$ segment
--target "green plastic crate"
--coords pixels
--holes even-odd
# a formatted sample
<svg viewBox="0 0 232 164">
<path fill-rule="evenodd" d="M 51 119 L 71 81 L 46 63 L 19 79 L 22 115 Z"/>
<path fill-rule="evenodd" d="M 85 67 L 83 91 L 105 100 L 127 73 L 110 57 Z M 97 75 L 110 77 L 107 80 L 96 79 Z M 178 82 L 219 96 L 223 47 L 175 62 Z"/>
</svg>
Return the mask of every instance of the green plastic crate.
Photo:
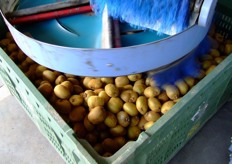
<svg viewBox="0 0 232 164">
<path fill-rule="evenodd" d="M 232 55 L 229 56 L 206 77 L 202 80 L 187 94 L 183 97 L 181 101 L 176 104 L 172 110 L 158 120 L 155 125 L 145 132 L 142 132 L 139 138 L 136 142 L 131 142 L 127 144 L 114 155 L 109 158 L 103 158 L 97 155 L 89 145 L 82 140 L 79 141 L 75 139 L 73 130 L 65 123 L 53 108 L 19 69 L 4 52 L 5 51 L 0 50 L 0 73 L 6 84 L 11 92 L 17 99 L 44 136 L 48 138 L 51 143 L 64 159 L 68 163 L 110 163 L 114 162 L 117 163 L 130 162 L 139 163 L 143 162 L 150 163 L 164 163 L 171 159 L 180 148 L 186 144 L 186 143 L 215 113 L 228 99 L 231 95 L 232 89 Z"/>
<path fill-rule="evenodd" d="M 219 0 L 216 8 L 215 19 L 216 28 L 217 32 L 223 35 L 225 37 L 223 38 L 232 39 L 232 1 L 230 0 Z"/>
<path fill-rule="evenodd" d="M 222 105 L 232 97 L 232 54 L 229 56 L 220 64 L 207 76 L 203 79 L 195 86 L 166 114 L 157 121 L 151 128 L 146 131 L 141 133 L 137 141 L 131 142 L 128 143 L 112 156 L 107 158 L 99 156 L 88 143 L 83 140 L 77 140 L 74 136 L 74 132 L 62 119 L 55 110 L 39 92 L 31 82 L 7 55 L 1 48 L 0 51 L 0 74 L 10 91 L 16 98 L 23 107 L 25 111 L 41 132 L 50 142 L 67 163 L 73 164 L 78 163 L 102 163 L 100 164 L 109 163 L 158 163 L 156 164 L 166 163 L 185 145 L 218 110 Z"/>
</svg>

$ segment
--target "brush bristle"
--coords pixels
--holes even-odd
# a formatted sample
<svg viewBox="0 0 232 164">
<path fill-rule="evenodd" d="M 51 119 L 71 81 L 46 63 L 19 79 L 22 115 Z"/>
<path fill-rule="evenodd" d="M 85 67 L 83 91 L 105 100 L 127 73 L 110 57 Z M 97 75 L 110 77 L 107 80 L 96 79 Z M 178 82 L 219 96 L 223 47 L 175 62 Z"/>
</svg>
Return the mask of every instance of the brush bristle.
<svg viewBox="0 0 232 164">
<path fill-rule="evenodd" d="M 90 0 L 90 4 L 91 4 L 95 13 L 100 14 L 102 13 L 105 5 L 108 7 L 109 15 L 115 19 L 129 23 L 131 26 L 145 29 L 149 28 L 150 29 L 158 24 L 159 24 L 157 31 L 160 33 L 167 31 L 172 30 L 173 26 L 175 26 L 177 32 L 180 32 L 188 26 L 190 0 L 159 0 L 161 1 L 153 0 Z"/>
<path fill-rule="evenodd" d="M 173 84 L 178 80 L 183 79 L 188 76 L 190 76 L 196 78 L 199 76 L 201 68 L 201 65 L 198 59 L 209 52 L 212 47 L 212 44 L 210 38 L 206 37 L 205 38 L 194 51 L 192 54 L 176 65 L 170 68 L 155 74 L 151 75 L 151 77 L 155 82 L 156 85 L 161 86 L 165 84 Z"/>
</svg>

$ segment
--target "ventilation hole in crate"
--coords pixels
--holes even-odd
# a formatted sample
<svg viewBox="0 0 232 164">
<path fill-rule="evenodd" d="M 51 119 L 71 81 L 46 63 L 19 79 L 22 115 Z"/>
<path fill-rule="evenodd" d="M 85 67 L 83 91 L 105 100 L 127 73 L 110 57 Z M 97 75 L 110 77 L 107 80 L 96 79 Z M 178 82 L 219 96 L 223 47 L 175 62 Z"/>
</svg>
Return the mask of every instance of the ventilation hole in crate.
<svg viewBox="0 0 232 164">
<path fill-rule="evenodd" d="M 60 134 L 61 134 L 61 137 L 65 136 L 61 133 Z"/>
<path fill-rule="evenodd" d="M 17 83 L 19 83 L 19 80 L 16 78 Z"/>
<path fill-rule="evenodd" d="M 1 64 L 2 62 L 2 60 L 0 59 Z"/>
<path fill-rule="evenodd" d="M 72 153 L 74 158 L 76 162 L 79 162 L 80 160 L 78 156 L 73 152 Z"/>
<path fill-rule="evenodd" d="M 73 163 L 69 156 L 66 154 L 65 157 L 66 161 L 69 163 Z"/>
<path fill-rule="evenodd" d="M 64 152 L 60 144 L 56 139 L 58 139 L 55 135 L 55 134 L 52 129 L 51 127 L 47 126 L 47 123 L 43 121 L 41 122 L 43 122 L 45 126 L 44 125 L 45 131 L 45 132 L 47 135 L 49 139 L 59 152 L 60 152 L 63 156 Z"/>
<path fill-rule="evenodd" d="M 10 70 L 7 66 L 7 70 L 10 74 Z"/>
<path fill-rule="evenodd" d="M 29 92 L 26 90 L 25 90 L 27 95 L 29 95 Z"/>
<path fill-rule="evenodd" d="M 40 107 L 38 103 L 36 103 L 36 106 L 39 108 Z"/>
<path fill-rule="evenodd" d="M 51 120 L 48 116 L 48 121 L 51 122 Z"/>
</svg>

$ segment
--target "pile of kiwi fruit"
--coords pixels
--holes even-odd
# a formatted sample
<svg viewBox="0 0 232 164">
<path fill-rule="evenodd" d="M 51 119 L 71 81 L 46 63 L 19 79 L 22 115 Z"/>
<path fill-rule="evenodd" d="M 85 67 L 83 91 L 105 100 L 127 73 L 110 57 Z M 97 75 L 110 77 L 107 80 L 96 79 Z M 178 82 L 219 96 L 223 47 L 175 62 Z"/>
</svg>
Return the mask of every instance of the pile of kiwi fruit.
<svg viewBox="0 0 232 164">
<path fill-rule="evenodd" d="M 74 131 L 77 138 L 84 139 L 94 148 L 99 155 L 106 157 L 111 156 L 129 141 L 135 141 L 141 133 L 149 128 L 166 113 L 198 82 L 208 74 L 222 61 L 232 52 L 232 41 L 224 39 L 223 36 L 215 32 L 213 27 L 209 35 L 216 43 L 209 53 L 204 55 L 200 60 L 202 67 L 201 74 L 197 78 L 189 77 L 176 81 L 175 84 L 168 84 L 160 87 L 156 86 L 152 80 L 144 74 L 137 74 L 115 77 L 81 77 L 55 71 L 38 64 L 23 53 L 15 43 L 10 32 L 7 32 L 5 38 L 0 41 L 0 46 L 18 66 L 47 100 Z"/>
</svg>

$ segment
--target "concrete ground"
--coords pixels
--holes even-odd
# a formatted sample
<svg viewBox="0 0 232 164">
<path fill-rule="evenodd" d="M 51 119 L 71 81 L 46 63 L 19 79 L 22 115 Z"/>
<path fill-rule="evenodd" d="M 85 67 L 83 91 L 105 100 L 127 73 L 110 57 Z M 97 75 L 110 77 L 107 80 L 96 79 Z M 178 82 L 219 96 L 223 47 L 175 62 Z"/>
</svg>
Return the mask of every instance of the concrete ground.
<svg viewBox="0 0 232 164">
<path fill-rule="evenodd" d="M 9 92 L 8 88 L 0 81 L 0 164 L 64 164 L 63 160 L 49 142 L 40 132 L 33 122 L 25 112 L 18 102 Z"/>
<path fill-rule="evenodd" d="M 39 131 L 30 118 L 29 118 L 20 105 L 13 96 L 11 96 L 6 86 L 2 83 L 0 78 L 0 164 L 64 164 L 63 160 L 49 142 Z M 222 107 L 222 108 L 205 126 L 169 163 L 171 164 L 229 164 L 229 153 L 228 149 L 230 145 L 230 141 L 232 134 L 232 101 L 230 101 Z"/>
<path fill-rule="evenodd" d="M 229 160 L 230 155 L 229 148 L 231 144 L 232 138 L 232 100 L 223 106 L 216 114 L 213 118 L 208 121 L 205 125 L 183 148 L 170 162 L 170 164 L 229 164 L 230 158 Z M 230 164 L 232 164 L 232 160 L 231 162 Z"/>
</svg>

